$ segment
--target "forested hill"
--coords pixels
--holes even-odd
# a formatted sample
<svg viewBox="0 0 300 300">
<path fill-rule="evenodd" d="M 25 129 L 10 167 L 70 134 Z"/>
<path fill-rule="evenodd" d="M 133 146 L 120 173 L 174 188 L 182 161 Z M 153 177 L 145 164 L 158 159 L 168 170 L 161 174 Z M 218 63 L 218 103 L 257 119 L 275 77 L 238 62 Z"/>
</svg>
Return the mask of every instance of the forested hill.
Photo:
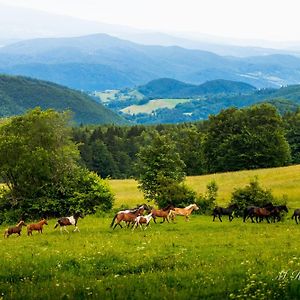
<svg viewBox="0 0 300 300">
<path fill-rule="evenodd" d="M 124 119 L 102 105 L 96 102 L 91 98 L 85 94 L 53 83 L 27 78 L 27 77 L 0 75 L 0 116 L 4 117 L 23 113 L 27 110 L 39 106 L 43 109 L 52 108 L 60 111 L 68 109 L 74 113 L 74 119 L 77 123 L 88 124 L 120 124 L 125 123 Z"/>
<path fill-rule="evenodd" d="M 244 94 L 251 93 L 257 89 L 253 86 L 243 82 L 239 82 L 227 80 L 216 80 L 208 81 L 204 83 L 199 85 L 195 85 L 186 83 L 176 80 L 168 78 L 163 78 L 151 81 L 145 85 L 138 87 L 138 91 L 146 97 L 151 98 L 189 98 L 198 97 L 204 95 L 229 94 Z"/>
</svg>

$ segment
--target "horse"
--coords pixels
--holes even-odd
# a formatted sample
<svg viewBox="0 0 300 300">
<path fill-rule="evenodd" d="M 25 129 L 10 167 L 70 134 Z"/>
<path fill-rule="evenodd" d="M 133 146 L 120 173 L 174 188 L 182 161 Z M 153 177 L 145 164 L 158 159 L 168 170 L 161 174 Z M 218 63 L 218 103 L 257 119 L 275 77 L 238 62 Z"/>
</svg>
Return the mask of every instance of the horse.
<svg viewBox="0 0 300 300">
<path fill-rule="evenodd" d="M 115 215 L 111 223 L 110 227 L 113 227 L 114 230 L 118 224 L 121 228 L 123 228 L 121 224 L 120 224 L 123 220 L 126 224 L 127 223 L 128 226 L 135 221 L 136 217 L 143 214 L 145 210 L 144 205 L 142 205 L 137 209 L 133 211 L 121 211 L 116 214 Z M 116 223 L 115 226 L 114 224 L 114 223 L 116 219 Z M 114 227 L 112 226 L 114 225 Z"/>
<path fill-rule="evenodd" d="M 41 233 L 42 233 L 43 227 L 43 225 L 48 225 L 47 221 L 44 219 L 43 219 L 37 223 L 34 223 L 27 225 L 27 236 L 32 235 L 32 231 L 36 230 L 37 231 Z"/>
<path fill-rule="evenodd" d="M 230 223 L 233 219 L 234 218 L 233 215 L 232 216 L 234 210 L 238 208 L 237 204 L 233 204 L 226 208 L 220 207 L 218 206 L 214 208 L 213 213 L 213 221 L 215 221 L 215 219 L 218 215 L 219 220 L 222 222 L 222 215 L 228 215 L 228 216 Z"/>
<path fill-rule="evenodd" d="M 170 210 L 169 217 L 171 217 L 173 221 L 174 220 L 176 215 L 183 216 L 185 217 L 185 221 L 189 221 L 189 216 L 194 210 L 198 210 L 199 208 L 196 204 L 192 204 L 184 208 L 176 208 L 176 207 L 172 210 Z"/>
<path fill-rule="evenodd" d="M 151 211 L 153 220 L 156 224 L 156 217 L 162 217 L 163 219 L 164 220 L 160 223 L 164 223 L 166 219 L 169 224 L 168 216 L 171 209 L 172 211 L 174 208 L 175 207 L 171 204 L 170 203 L 167 207 L 160 209 L 152 209 Z"/>
<path fill-rule="evenodd" d="M 292 214 L 292 219 L 295 219 L 296 224 L 300 224 L 298 223 L 300 220 L 300 209 L 298 208 L 299 209 L 295 209 L 293 215 Z"/>
<path fill-rule="evenodd" d="M 266 218 L 269 223 L 269 218 L 271 215 L 274 209 L 274 205 L 270 202 L 265 205 L 266 206 L 261 207 L 253 206 L 249 206 L 244 209 L 243 222 L 245 222 L 249 217 L 251 220 L 253 224 L 254 222 L 253 218 L 256 217 L 256 222 L 261 221 L 264 219 L 262 218 Z"/>
<path fill-rule="evenodd" d="M 135 218 L 135 222 L 133 226 L 133 230 L 140 225 L 140 228 L 143 229 L 142 224 L 146 224 L 145 230 L 146 228 L 147 230 L 147 226 L 148 227 L 153 216 L 152 211 L 151 213 L 145 216 L 141 216 L 141 215 Z"/>
<path fill-rule="evenodd" d="M 60 226 L 60 232 L 62 233 L 63 228 L 68 234 L 69 232 L 66 228 L 66 226 L 74 225 L 75 227 L 74 232 L 76 231 L 80 232 L 79 228 L 77 227 L 77 223 L 79 218 L 83 218 L 84 217 L 81 212 L 77 212 L 72 215 L 73 216 L 67 217 L 62 217 L 59 219 L 58 219 L 56 224 L 54 228 L 54 229 Z"/>
<path fill-rule="evenodd" d="M 273 222 L 276 222 L 277 219 L 278 222 L 281 221 L 281 212 L 284 211 L 288 213 L 288 209 L 286 205 L 276 205 L 278 206 L 274 206 L 271 212 L 271 216 L 272 215 L 274 219 L 273 218 Z"/>
<path fill-rule="evenodd" d="M 19 236 L 21 235 L 22 227 L 25 226 L 23 227 L 27 226 L 23 220 L 21 220 L 16 226 L 7 228 L 4 233 L 4 238 L 7 237 L 7 239 L 10 235 L 14 234 L 18 234 Z"/>
</svg>

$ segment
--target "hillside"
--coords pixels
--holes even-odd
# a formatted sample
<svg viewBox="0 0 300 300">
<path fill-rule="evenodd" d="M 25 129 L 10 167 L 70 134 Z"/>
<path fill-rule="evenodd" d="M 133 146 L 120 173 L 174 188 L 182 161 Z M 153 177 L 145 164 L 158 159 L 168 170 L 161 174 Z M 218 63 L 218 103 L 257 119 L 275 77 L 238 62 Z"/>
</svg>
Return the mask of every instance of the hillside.
<svg viewBox="0 0 300 300">
<path fill-rule="evenodd" d="M 135 114 L 131 114 L 123 115 L 129 120 L 141 124 L 174 123 L 198 121 L 199 120 L 207 119 L 210 114 L 217 114 L 223 109 L 234 107 L 240 108 L 252 105 L 261 102 L 266 102 L 270 103 L 276 107 L 280 113 L 284 113 L 288 111 L 295 111 L 300 105 L 300 85 L 293 85 L 280 88 L 281 89 L 268 89 L 254 90 L 250 93 L 242 94 L 243 93 L 227 94 L 210 94 L 192 98 L 189 101 L 181 102 L 171 109 L 166 106 L 156 109 L 154 114 L 150 111 L 148 114 L 142 113 L 138 114 L 138 108 L 134 110 Z M 127 103 L 130 110 L 132 104 L 120 100 L 120 104 L 123 112 L 128 112 L 126 105 Z M 117 107 L 117 103 L 113 102 L 108 106 L 113 108 Z M 144 107 L 142 111 L 146 111 Z M 160 100 L 152 100 L 155 101 L 162 101 Z"/>
<path fill-rule="evenodd" d="M 17 77 L 2 75 L 0 75 L 0 116 L 4 117 L 23 113 L 27 110 L 39 106 L 43 109 L 52 108 L 60 111 L 70 109 L 74 114 L 74 119 L 77 123 L 90 124 L 96 124 L 113 123 L 120 124 L 125 122 L 120 116 L 101 105 L 85 94 L 59 85 L 48 82 L 22 77 Z"/>
<path fill-rule="evenodd" d="M 0 48 L 0 72 L 9 74 L 30 76 L 41 79 L 48 80 L 74 88 L 89 91 L 96 91 L 108 89 L 117 89 L 137 86 L 158 78 L 173 78 L 177 80 L 198 84 L 222 78 L 228 80 L 245 82 L 259 88 L 268 87 L 278 87 L 283 85 L 300 83 L 300 58 L 289 55 L 279 54 L 250 57 L 243 58 L 239 57 L 220 56 L 208 51 L 187 49 L 176 46 L 148 46 L 135 43 L 104 34 L 95 34 L 87 36 L 64 38 L 43 38 L 23 41 Z"/>
<path fill-rule="evenodd" d="M 300 165 L 294 165 L 294 166 L 246 171 L 232 172 L 223 173 L 199 176 L 189 176 L 186 180 L 187 185 L 193 189 L 198 193 L 205 193 L 206 185 L 213 180 L 215 180 L 219 188 L 218 195 L 218 203 L 224 205 L 230 201 L 231 194 L 234 188 L 242 187 L 248 184 L 250 180 L 257 176 L 260 183 L 264 188 L 270 188 L 272 191 L 275 197 L 280 198 L 285 194 L 288 198 L 288 204 L 289 208 L 295 208 L 300 207 Z M 143 195 L 137 188 L 137 181 L 131 180 L 111 180 L 109 181 L 116 198 L 115 207 L 119 207 L 123 204 L 129 207 L 143 202 Z"/>
<path fill-rule="evenodd" d="M 189 84 L 172 79 L 168 78 L 164 78 L 151 81 L 145 85 L 139 87 L 136 89 L 146 97 L 151 98 L 189 98 L 200 97 L 205 95 L 228 94 L 241 94 L 250 93 L 256 90 L 255 87 L 246 83 L 226 80 L 218 80 L 208 81 L 202 84 L 198 85 Z"/>
</svg>

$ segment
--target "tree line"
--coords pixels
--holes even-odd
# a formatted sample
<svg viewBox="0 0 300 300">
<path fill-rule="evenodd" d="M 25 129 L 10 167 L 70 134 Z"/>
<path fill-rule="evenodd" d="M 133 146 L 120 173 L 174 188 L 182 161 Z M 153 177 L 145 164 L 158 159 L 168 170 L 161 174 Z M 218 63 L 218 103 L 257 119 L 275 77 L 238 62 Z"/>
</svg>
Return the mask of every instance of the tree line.
<svg viewBox="0 0 300 300">
<path fill-rule="evenodd" d="M 300 163 L 300 111 L 288 113 L 283 116 L 279 114 L 275 107 L 269 104 L 261 104 L 242 109 L 230 108 L 222 111 L 217 115 L 210 116 L 208 120 L 199 122 L 170 125 L 161 124 L 152 126 L 135 125 L 131 126 L 106 126 L 88 127 L 84 126 L 73 128 L 73 139 L 78 144 L 81 158 L 81 164 L 105 178 L 124 178 L 139 177 L 142 171 L 137 164 L 139 154 L 142 148 L 149 145 L 155 147 L 155 135 L 164 136 L 174 149 L 173 155 L 178 155 L 183 164 L 183 172 L 187 175 L 200 175 L 209 173 L 282 166 Z"/>
</svg>

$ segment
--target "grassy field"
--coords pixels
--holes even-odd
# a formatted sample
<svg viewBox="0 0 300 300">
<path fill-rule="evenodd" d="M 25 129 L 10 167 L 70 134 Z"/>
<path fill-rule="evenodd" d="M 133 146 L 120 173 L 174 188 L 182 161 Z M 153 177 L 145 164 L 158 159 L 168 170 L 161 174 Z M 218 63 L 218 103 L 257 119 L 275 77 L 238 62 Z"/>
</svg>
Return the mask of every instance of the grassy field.
<svg viewBox="0 0 300 300">
<path fill-rule="evenodd" d="M 299 299 L 300 287 L 299 275 L 300 269 L 299 242 L 300 235 L 299 228 L 291 220 L 277 224 L 258 224 L 244 223 L 239 219 L 235 219 L 230 223 L 226 220 L 222 223 L 212 221 L 209 216 L 192 216 L 190 223 L 178 218 L 176 224 L 152 224 L 146 231 L 122 229 L 110 230 L 109 225 L 112 218 L 91 216 L 79 220 L 80 232 L 65 234 L 61 234 L 53 229 L 55 221 L 50 221 L 43 234 L 36 234 L 31 237 L 24 236 L 0 240 L 1 255 L 0 260 L 0 299 L 160 299 Z"/>
<path fill-rule="evenodd" d="M 132 105 L 121 110 L 123 112 L 128 114 L 132 114 L 145 113 L 149 114 L 156 110 L 160 108 L 174 108 L 177 104 L 187 102 L 191 100 L 189 99 L 154 99 L 156 100 L 151 100 L 147 103 L 142 105 Z"/>
<path fill-rule="evenodd" d="M 263 187 L 271 189 L 275 197 L 280 198 L 285 194 L 288 198 L 288 204 L 290 208 L 295 208 L 300 207 L 300 165 L 296 165 L 287 167 L 255 170 L 224 173 L 200 176 L 187 177 L 186 182 L 188 186 L 189 186 L 199 194 L 205 193 L 207 184 L 213 180 L 215 180 L 219 187 L 218 195 L 219 194 L 217 202 L 220 204 L 225 205 L 230 201 L 231 194 L 234 188 L 242 187 L 248 184 L 250 180 L 257 176 L 260 183 Z M 132 180 L 111 180 L 110 184 L 116 196 L 115 207 L 119 207 L 125 203 L 130 206 L 134 206 L 135 204 L 144 202 L 142 193 L 138 190 L 136 181 Z"/>
<path fill-rule="evenodd" d="M 283 222 L 269 224 L 265 222 L 258 224 L 244 223 L 238 217 L 230 223 L 225 217 L 223 223 L 213 222 L 211 216 L 192 215 L 189 223 L 177 216 L 176 223 L 152 224 L 146 231 L 125 229 L 111 229 L 110 225 L 113 214 L 88 216 L 79 220 L 80 233 L 60 234 L 59 230 L 54 230 L 55 220 L 50 220 L 42 235 L 35 233 L 33 237 L 28 237 L 23 229 L 22 237 L 12 236 L 7 239 L 0 239 L 0 299 L 172 299 L 299 299 L 300 291 L 300 258 L 299 251 L 300 229 L 289 217 Z M 299 206 L 300 165 L 287 168 L 270 169 L 187 178 L 187 183 L 199 193 L 203 193 L 208 182 L 212 179 L 216 180 L 220 189 L 220 204 L 228 201 L 233 188 L 247 184 L 253 176 L 258 175 L 260 181 L 264 186 L 272 188 L 273 192 L 279 197 L 283 194 L 288 194 L 289 206 Z M 115 208 L 125 204 L 131 206 L 144 201 L 133 180 L 111 180 L 111 186 L 116 195 Z M 4 231 L 5 227 L 0 225 L 0 230 Z"/>
</svg>

